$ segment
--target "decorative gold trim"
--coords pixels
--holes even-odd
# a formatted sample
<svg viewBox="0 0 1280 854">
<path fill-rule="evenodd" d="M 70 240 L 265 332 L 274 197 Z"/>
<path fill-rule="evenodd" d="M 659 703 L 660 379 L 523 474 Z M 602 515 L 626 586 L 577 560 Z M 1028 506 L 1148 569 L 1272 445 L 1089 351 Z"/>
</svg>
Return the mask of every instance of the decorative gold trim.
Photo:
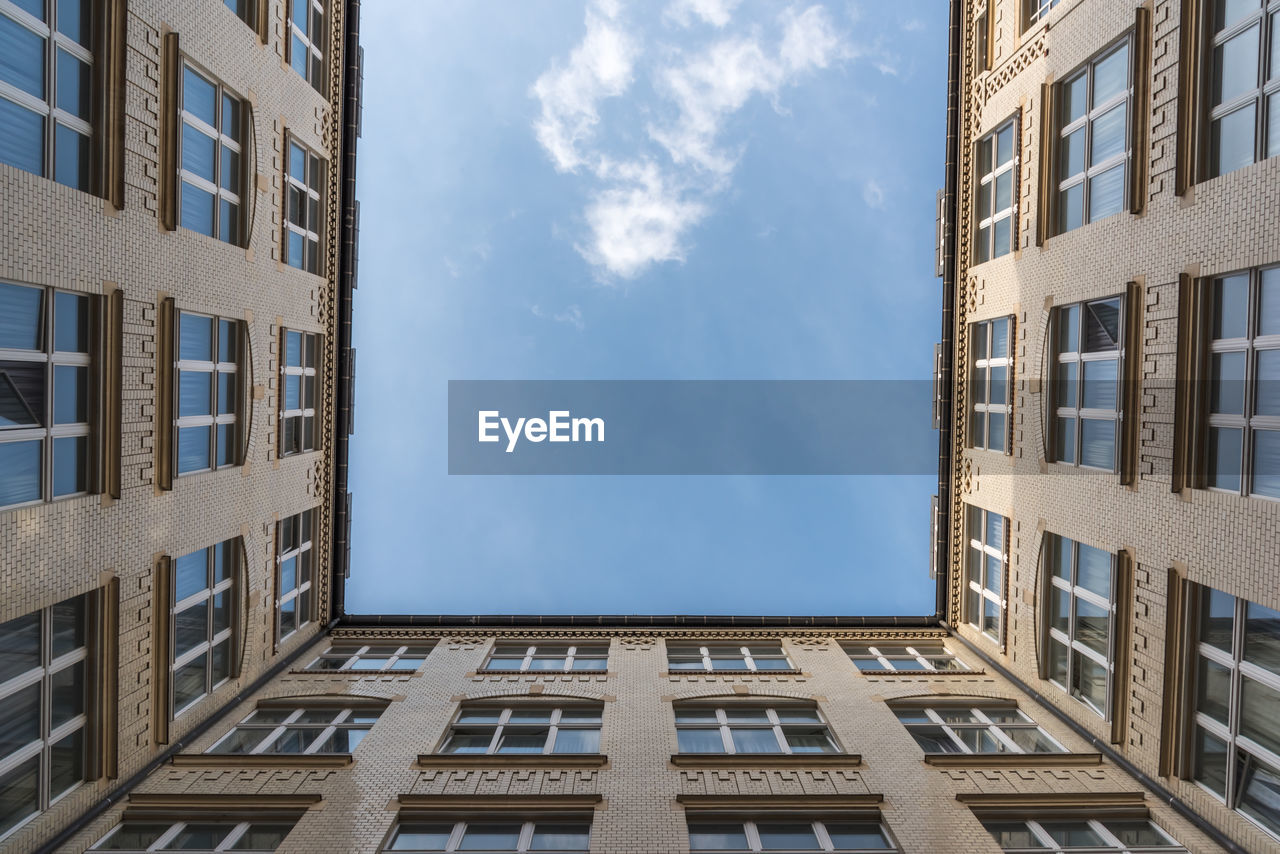
<svg viewBox="0 0 1280 854">
<path fill-rule="evenodd" d="M 979 754 L 930 753 L 924 755 L 924 762 L 932 766 L 946 768 L 1031 768 L 1096 766 L 1102 763 L 1101 753 L 1087 753 L 1043 753 L 1013 754 L 1009 753 Z"/>
<path fill-rule="evenodd" d="M 415 768 L 453 768 L 530 767 L 555 768 L 593 767 L 608 768 L 609 764 L 608 756 L 603 754 L 418 754 Z"/>
<path fill-rule="evenodd" d="M 670 764 L 677 767 L 708 768 L 774 768 L 778 767 L 799 768 L 814 766 L 825 767 L 835 766 L 852 767 L 861 765 L 861 755 L 852 753 L 838 754 L 677 754 L 670 755 Z"/>
<path fill-rule="evenodd" d="M 190 754 L 179 753 L 171 757 L 172 766 L 179 767 L 247 768 L 294 768 L 345 767 L 354 763 L 351 754 L 208 754 L 204 753 Z"/>
</svg>

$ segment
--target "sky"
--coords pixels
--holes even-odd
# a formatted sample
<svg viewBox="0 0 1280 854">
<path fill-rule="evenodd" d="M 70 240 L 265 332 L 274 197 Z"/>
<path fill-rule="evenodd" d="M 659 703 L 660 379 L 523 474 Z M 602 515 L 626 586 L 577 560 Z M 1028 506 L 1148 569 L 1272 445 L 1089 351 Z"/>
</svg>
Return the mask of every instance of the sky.
<svg viewBox="0 0 1280 854">
<path fill-rule="evenodd" d="M 353 335 L 358 354 L 350 488 L 353 495 L 352 569 L 346 596 L 350 613 L 495 614 L 924 614 L 933 612 L 933 585 L 928 578 L 929 500 L 937 481 L 928 476 L 449 476 L 446 407 L 449 380 L 928 380 L 940 322 L 941 282 L 933 274 L 935 192 L 943 180 L 947 8 L 940 0 L 807 3 L 740 0 L 415 0 L 364 0 L 361 27 L 365 58 L 363 132 L 357 157 L 362 246 Z"/>
</svg>

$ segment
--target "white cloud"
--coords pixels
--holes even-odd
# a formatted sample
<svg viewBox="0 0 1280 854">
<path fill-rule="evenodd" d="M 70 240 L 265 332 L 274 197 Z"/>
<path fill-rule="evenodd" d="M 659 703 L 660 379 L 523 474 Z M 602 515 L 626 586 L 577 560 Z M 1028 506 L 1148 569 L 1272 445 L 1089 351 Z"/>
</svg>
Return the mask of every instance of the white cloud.
<svg viewBox="0 0 1280 854">
<path fill-rule="evenodd" d="M 798 16 L 790 8 L 780 16 L 785 28 L 780 53 L 781 59 L 794 74 L 816 68 L 826 68 L 832 60 L 850 54 L 835 30 L 825 9 L 819 6 L 811 6 Z"/>
<path fill-rule="evenodd" d="M 534 84 L 531 93 L 541 101 L 542 113 L 534 124 L 536 137 L 551 156 L 558 171 L 574 171 L 584 162 L 578 151 L 579 145 L 590 140 L 599 121 L 597 105 L 601 99 L 623 95 L 631 84 L 638 47 L 617 22 L 619 10 L 616 0 L 607 0 L 588 7 L 585 17 L 586 34 L 583 40 L 572 52 L 566 66 L 553 68 L 543 73 Z"/>
<path fill-rule="evenodd" d="M 874 209 L 882 209 L 884 205 L 884 201 L 885 195 L 883 190 L 877 182 L 873 179 L 868 179 L 863 186 L 862 195 L 865 204 Z"/>
<path fill-rule="evenodd" d="M 693 25 L 695 17 L 717 28 L 724 28 L 729 22 L 733 12 L 741 0 L 674 0 L 664 11 L 663 18 L 685 28 Z"/>
<path fill-rule="evenodd" d="M 531 313 L 538 318 L 550 320 L 559 323 L 564 323 L 572 326 L 580 332 L 585 329 L 585 324 L 579 305 L 569 305 L 565 311 L 553 313 L 545 311 L 535 304 L 530 307 Z"/>
</svg>

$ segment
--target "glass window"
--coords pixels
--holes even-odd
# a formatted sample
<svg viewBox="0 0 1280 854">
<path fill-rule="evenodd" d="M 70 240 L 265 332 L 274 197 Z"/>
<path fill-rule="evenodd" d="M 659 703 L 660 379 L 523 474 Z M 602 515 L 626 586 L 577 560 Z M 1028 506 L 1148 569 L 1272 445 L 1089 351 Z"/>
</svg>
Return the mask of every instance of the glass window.
<svg viewBox="0 0 1280 854">
<path fill-rule="evenodd" d="M 87 653 L 88 618 L 86 596 L 80 596 L 0 624 L 0 827 L 0 839 L 85 780 L 90 662 Z"/>
<path fill-rule="evenodd" d="M 1065 749 L 1027 716 L 1013 707 L 997 706 L 977 706 L 966 708 L 948 707 L 894 710 L 899 719 L 926 753 L 1065 753 Z"/>
<path fill-rule="evenodd" d="M 1058 5 L 1059 0 L 1023 0 L 1023 21 L 1024 29 L 1047 17 L 1051 10 Z"/>
<path fill-rule="evenodd" d="M 0 282 L 0 507 L 54 500 L 91 491 L 94 441 L 91 387 L 99 382 L 90 348 L 96 302 L 91 296 L 59 290 Z"/>
<path fill-rule="evenodd" d="M 346 671 L 361 672 L 379 672 L 392 671 L 411 672 L 419 669 L 432 648 L 431 644 L 415 645 L 402 645 L 395 642 L 388 642 L 376 645 L 346 644 L 334 645 L 306 666 L 307 671 L 322 672 Z"/>
<path fill-rule="evenodd" d="M 290 138 L 286 145 L 288 150 L 286 173 L 286 214 L 284 218 L 283 247 L 284 260 L 291 266 L 316 274 L 321 273 L 320 245 L 321 187 L 321 159 Z"/>
<path fill-rule="evenodd" d="M 1280 803 L 1275 796 L 1280 790 L 1280 727 L 1274 710 L 1280 706 L 1280 612 L 1203 586 L 1200 590 L 1194 697 L 1193 777 L 1196 781 L 1276 837 L 1280 837 Z"/>
<path fill-rule="evenodd" d="M 1004 852 L 1041 852 L 1059 854 L 1082 848 L 1098 854 L 1136 854 L 1140 852 L 1186 852 L 1183 848 L 1151 821 L 1134 819 L 1114 820 L 1046 820 L 1020 821 L 985 821 L 984 825 Z"/>
<path fill-rule="evenodd" d="M 218 813 L 206 819 L 190 816 L 178 821 L 126 819 L 88 850 L 95 851 L 129 852 L 136 854 L 147 852 L 180 850 L 275 852 L 294 827 L 295 821 L 276 817 L 257 819 L 247 817 L 243 820 L 229 819 Z"/>
<path fill-rule="evenodd" d="M 816 707 L 803 705 L 770 707 L 742 706 L 715 707 L 691 704 L 677 706 L 675 713 L 679 753 L 773 753 L 790 754 L 842 752 L 833 739 L 825 722 Z"/>
<path fill-rule="evenodd" d="M 1206 455 L 1205 464 L 1208 488 L 1280 499 L 1280 266 L 1229 275 L 1207 281 L 1211 313 L 1210 338 L 1205 369 L 1209 383 Z"/>
<path fill-rule="evenodd" d="M 1129 46 L 1127 36 L 1125 41 L 1089 63 L 1058 86 L 1060 105 L 1057 118 L 1058 136 L 1056 162 L 1058 180 L 1056 210 L 1053 218 L 1058 232 L 1065 232 L 1122 211 L 1126 201 L 1128 180 L 1130 104 L 1132 91 L 1129 64 Z"/>
<path fill-rule="evenodd" d="M 281 361 L 280 415 L 280 455 L 285 456 L 312 451 L 316 448 L 317 438 L 316 401 L 317 369 L 320 335 L 284 329 L 284 357 Z"/>
<path fill-rule="evenodd" d="M 603 671 L 607 670 L 608 646 L 607 641 L 582 644 L 556 644 L 496 643 L 483 669 L 491 671 L 515 672 L 528 671 Z"/>
<path fill-rule="evenodd" d="M 566 854 L 589 851 L 591 820 L 568 817 L 531 821 L 499 816 L 491 816 L 462 821 L 402 821 L 397 827 L 388 846 L 382 850 L 404 852 L 443 852 L 470 851 L 503 854 L 507 852 L 542 852 L 546 854 Z"/>
<path fill-rule="evenodd" d="M 1013 318 L 1005 317 L 973 324 L 971 328 L 971 342 L 973 355 L 970 394 L 971 405 L 970 422 L 970 446 L 1009 453 L 1011 449 L 1009 440 L 1013 397 L 1011 337 Z"/>
<path fill-rule="evenodd" d="M 737 851 L 770 852 L 820 851 L 833 852 L 898 851 L 883 823 L 874 819 L 852 819 L 830 816 L 816 819 L 801 815 L 757 816 L 750 820 L 704 817 L 692 814 L 687 821 L 691 851 Z"/>
<path fill-rule="evenodd" d="M 91 50 L 93 17 L 84 5 L 72 2 L 19 2 L 0 0 L 0 127 L 0 162 L 84 191 L 91 190 L 92 98 L 94 59 Z"/>
<path fill-rule="evenodd" d="M 179 311 L 176 326 L 176 397 L 174 415 L 176 473 L 180 475 L 237 465 L 241 457 L 242 369 L 244 325 L 241 321 Z"/>
<path fill-rule="evenodd" d="M 1205 114 L 1206 178 L 1215 177 L 1280 153 L 1280 58 L 1280 0 L 1246 3 L 1219 0 L 1210 4 L 1208 53 L 1206 65 L 1208 77 L 1208 108 Z"/>
<path fill-rule="evenodd" d="M 1003 636 L 1003 623 L 1006 605 L 1003 594 L 1008 562 L 1006 542 L 1008 523 L 1004 517 L 971 505 L 966 509 L 966 519 L 968 546 L 966 552 L 968 588 L 966 605 L 968 622 L 977 628 L 992 641 L 1000 643 Z"/>
<path fill-rule="evenodd" d="M 975 262 L 979 263 L 1008 254 L 1017 246 L 1017 229 L 1014 214 L 1017 173 L 1015 166 L 1015 120 L 1010 120 L 982 138 L 977 145 L 977 173 L 979 177 L 977 189 Z"/>
<path fill-rule="evenodd" d="M 845 644 L 844 648 L 858 668 L 863 671 L 964 671 L 970 669 L 946 648 L 942 641 L 893 641 L 889 640 L 869 643 Z"/>
<path fill-rule="evenodd" d="M 459 712 L 440 750 L 444 754 L 599 754 L 602 707 L 593 703 L 558 707 L 531 705 L 506 707 L 496 706 L 465 706 Z"/>
<path fill-rule="evenodd" d="M 1048 635 L 1046 652 L 1049 664 L 1049 679 L 1104 717 L 1109 716 L 1114 665 L 1113 636 L 1116 609 L 1113 590 L 1115 558 L 1112 554 L 1054 534 L 1045 534 L 1045 557 L 1049 594 L 1044 601 Z"/>
<path fill-rule="evenodd" d="M 179 149 L 179 225 L 238 246 L 246 243 L 242 201 L 246 193 L 252 163 L 246 160 L 247 119 L 243 102 L 227 91 L 223 85 L 184 62 L 182 72 Z"/>
<path fill-rule="evenodd" d="M 1120 371 L 1122 361 L 1123 301 L 1120 296 L 1055 307 L 1051 319 L 1054 360 L 1051 387 L 1053 419 L 1050 428 L 1050 459 L 1060 463 L 1114 471 L 1118 465 L 1117 437 L 1121 414 Z"/>
<path fill-rule="evenodd" d="M 725 671 L 729 672 L 794 671 L 794 667 L 783 650 L 780 643 L 753 644 L 749 646 L 727 644 L 669 643 L 667 647 L 668 670 L 673 671 Z"/>
<path fill-rule="evenodd" d="M 232 671 L 234 646 L 233 629 L 238 601 L 236 587 L 239 542 L 229 540 L 173 559 L 171 566 L 171 678 L 172 708 L 175 718 L 229 679 Z"/>
<path fill-rule="evenodd" d="M 347 754 L 352 752 L 380 717 L 381 709 L 360 708 L 356 709 L 324 706 L 282 707 L 273 706 L 256 709 L 206 752 L 213 754 Z"/>
<path fill-rule="evenodd" d="M 315 511 L 310 510 L 281 519 L 277 524 L 276 597 L 277 638 L 281 642 L 312 620 L 312 590 L 314 567 L 313 535 Z"/>
<path fill-rule="evenodd" d="M 324 92 L 324 47 L 326 42 L 324 4 L 321 0 L 289 0 L 289 36 L 288 59 L 291 66 L 319 92 Z"/>
<path fill-rule="evenodd" d="M 251 27 L 255 27 L 255 5 L 254 0 L 223 0 L 226 7 L 231 10 L 234 14 Z"/>
</svg>

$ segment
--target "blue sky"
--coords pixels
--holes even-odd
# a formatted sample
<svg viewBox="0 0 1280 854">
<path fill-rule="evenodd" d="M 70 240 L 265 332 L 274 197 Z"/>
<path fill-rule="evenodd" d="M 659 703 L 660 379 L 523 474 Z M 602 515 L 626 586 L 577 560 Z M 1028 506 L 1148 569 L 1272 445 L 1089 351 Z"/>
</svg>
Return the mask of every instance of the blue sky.
<svg viewBox="0 0 1280 854">
<path fill-rule="evenodd" d="M 933 276 L 934 197 L 943 175 L 947 6 L 937 0 L 817 4 L 719 0 L 592 0 L 470 0 L 404 3 L 366 0 L 361 21 L 367 68 L 357 191 L 362 207 L 360 290 L 356 291 L 357 405 L 352 451 L 353 553 L 346 608 L 353 613 L 921 614 L 933 611 L 928 565 L 929 477 L 468 477 L 447 475 L 446 399 L 450 379 L 928 379 L 940 315 L 940 281 Z"/>
</svg>

